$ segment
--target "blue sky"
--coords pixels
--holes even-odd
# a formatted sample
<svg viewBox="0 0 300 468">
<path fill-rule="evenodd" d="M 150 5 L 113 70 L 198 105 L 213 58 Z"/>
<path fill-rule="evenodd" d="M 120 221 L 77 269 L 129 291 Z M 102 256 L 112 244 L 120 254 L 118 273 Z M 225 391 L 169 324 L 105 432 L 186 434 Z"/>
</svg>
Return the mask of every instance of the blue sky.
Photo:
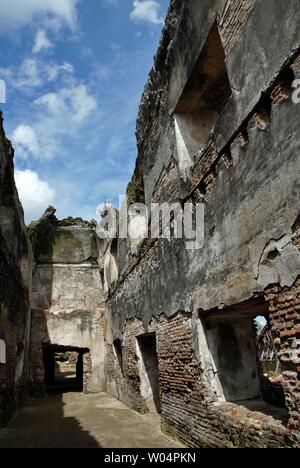
<svg viewBox="0 0 300 468">
<path fill-rule="evenodd" d="M 135 124 L 139 102 L 157 47 L 169 0 L 0 0 L 0 34 L 1 38 L 0 61 L 0 79 L 5 80 L 7 88 L 7 102 L 1 105 L 5 120 L 5 129 L 15 148 L 16 181 L 24 208 L 27 222 L 40 216 L 50 203 L 56 207 L 58 217 L 80 216 L 86 219 L 96 218 L 96 206 L 105 201 L 117 203 L 119 194 L 123 194 L 134 170 L 136 155 Z"/>
</svg>

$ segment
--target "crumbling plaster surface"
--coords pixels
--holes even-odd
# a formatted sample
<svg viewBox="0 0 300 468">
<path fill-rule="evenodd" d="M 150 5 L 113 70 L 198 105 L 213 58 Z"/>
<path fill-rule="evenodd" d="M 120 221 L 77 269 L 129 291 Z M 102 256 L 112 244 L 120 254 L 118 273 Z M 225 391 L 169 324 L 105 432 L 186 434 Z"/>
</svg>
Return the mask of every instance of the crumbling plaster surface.
<svg viewBox="0 0 300 468">
<path fill-rule="evenodd" d="M 103 310 L 100 309 L 92 311 L 88 310 L 74 310 L 67 314 L 62 312 L 60 313 L 47 312 L 44 314 L 39 311 L 33 311 L 36 320 L 44 320 L 46 323 L 46 328 L 47 332 L 44 335 L 40 333 L 40 342 L 45 345 L 49 344 L 54 345 L 73 348 L 89 349 L 91 354 L 91 360 L 92 364 L 91 375 L 90 389 L 92 393 L 103 391 L 105 387 L 105 355 L 103 329 Z"/>
<path fill-rule="evenodd" d="M 96 308 L 102 302 L 100 274 L 98 267 L 90 264 L 75 264 L 39 265 L 36 270 L 33 287 L 33 297 L 32 304 L 33 308 L 50 308 L 53 313 L 58 313 L 62 312 L 66 313 L 71 312 L 77 308 Z"/>
<path fill-rule="evenodd" d="M 122 332 L 125 321 L 134 317 L 141 318 L 145 324 L 161 313 L 171 316 L 178 311 L 208 310 L 239 303 L 263 292 L 269 284 L 278 282 L 283 286 L 292 286 L 300 272 L 300 253 L 291 241 L 293 224 L 299 214 L 299 107 L 289 99 L 279 104 L 273 104 L 269 123 L 263 128 L 251 119 L 248 123 L 243 121 L 255 107 L 263 91 L 267 90 L 281 69 L 300 43 L 300 32 L 296 27 L 299 7 L 291 0 L 284 6 L 277 0 L 267 6 L 259 0 L 250 11 L 250 15 L 239 34 L 239 40 L 231 47 L 226 64 L 230 82 L 234 79 L 233 93 L 239 86 L 243 92 L 233 97 L 234 109 L 230 104 L 216 126 L 212 136 L 220 150 L 229 143 L 232 159 L 229 169 L 221 162 L 215 167 L 216 175 L 213 186 L 206 196 L 205 211 L 205 244 L 202 250 L 189 252 L 182 241 L 158 241 L 140 260 L 128 276 L 123 275 L 119 285 L 110 301 L 110 305 L 117 335 Z M 161 175 L 172 159 L 176 160 L 174 125 L 170 100 L 175 104 L 185 84 L 197 56 L 218 13 L 223 12 L 224 2 L 196 2 L 186 9 L 173 2 L 157 58 L 142 100 L 137 129 L 139 153 L 137 164 L 143 174 L 146 201 L 175 201 L 174 196 L 180 196 L 180 174 L 172 184 L 172 191 L 156 191 L 159 184 L 168 182 L 168 174 L 162 182 Z M 266 23 L 278 26 L 270 50 L 269 43 L 270 31 L 263 20 L 268 10 L 271 17 Z M 273 241 L 278 244 L 279 256 L 274 259 L 268 259 L 267 249 Z M 234 134 L 242 129 L 248 131 L 246 144 L 234 139 Z M 181 24 L 186 34 L 174 34 L 172 28 Z M 257 64 L 253 40 L 259 43 Z M 265 63 L 261 64 L 262 50 L 265 50 Z M 246 75 L 251 86 L 243 81 L 242 73 Z M 158 104 L 157 89 L 163 93 Z M 166 52 L 167 38 L 171 38 Z M 159 200 L 159 192 L 165 197 Z M 228 124 L 224 129 L 223 121 Z"/>
<path fill-rule="evenodd" d="M 206 205 L 205 226 L 206 233 L 204 248 L 200 251 L 188 252 L 181 241 L 165 242 L 158 242 L 120 287 L 112 301 L 114 311 L 121 310 L 123 317 L 141 316 L 145 322 L 153 316 L 162 312 L 171 315 L 178 310 L 212 309 L 221 305 L 231 305 L 248 299 L 256 292 L 262 292 L 268 285 L 278 281 L 284 286 L 292 286 L 300 272 L 300 252 L 291 244 L 292 227 L 299 213 L 299 156 L 294 144 L 299 145 L 299 133 L 300 129 L 297 106 L 288 101 L 273 109 L 270 128 L 265 132 L 257 128 L 249 133 L 249 144 L 245 147 L 236 146 L 233 150 L 233 165 L 228 171 L 224 168 L 220 169 L 217 180 Z M 273 239 L 279 251 L 279 256 L 274 260 L 266 260 L 266 248 Z M 212 238 L 207 234 L 213 226 L 215 230 Z"/>
<path fill-rule="evenodd" d="M 33 280 L 32 309 L 33 316 L 32 329 L 35 335 L 32 341 L 31 354 L 33 362 L 32 378 L 34 387 L 36 382 L 43 384 L 43 370 L 40 374 L 39 367 L 43 368 L 43 347 L 48 344 L 73 348 L 89 349 L 91 357 L 91 384 L 90 388 L 92 392 L 102 391 L 105 387 L 105 356 L 103 330 L 104 302 L 105 296 L 99 268 L 99 258 L 98 241 L 96 237 L 95 225 L 82 220 L 69 218 L 60 222 L 54 217 L 55 210 L 50 207 L 39 221 L 30 226 L 29 230 L 35 252 L 36 267 Z"/>
<path fill-rule="evenodd" d="M 174 141 L 175 126 L 172 114 L 200 52 L 217 17 L 221 23 L 227 2 L 223 1 L 207 1 L 197 0 L 193 2 L 171 2 L 171 8 L 154 66 L 142 100 L 137 127 L 137 133 L 139 152 L 137 166 L 141 168 L 144 180 L 146 201 L 150 201 L 155 186 L 164 167 L 168 167 L 173 156 L 177 160 Z M 297 25 L 297 19 L 300 7 L 298 2 L 293 0 L 286 2 L 268 0 L 267 4 L 262 0 L 254 2 L 242 2 L 247 5 L 254 4 L 249 10 L 249 16 L 243 17 L 242 27 L 236 35 L 233 28 L 237 25 L 224 20 L 220 32 L 223 42 L 226 43 L 226 34 L 232 27 L 233 44 L 226 56 L 226 67 L 233 94 L 232 98 L 215 127 L 215 137 L 218 150 L 223 149 L 258 102 L 262 92 L 266 91 L 281 69 L 283 65 L 300 45 L 300 34 Z M 179 27 L 184 28 L 185 34 L 178 34 Z M 265 11 L 269 11 L 267 23 L 265 19 Z M 243 9 L 240 1 L 239 10 Z M 285 29 L 285 23 L 290 26 Z"/>
<path fill-rule="evenodd" d="M 270 82 L 276 78 L 281 70 L 283 65 L 291 58 L 300 45 L 300 32 L 298 26 L 300 7 L 298 0 L 288 0 L 284 2 L 277 0 L 256 0 L 255 4 L 239 37 L 226 60 L 226 64 L 234 97 L 225 113 L 216 126 L 216 142 L 219 150 L 226 145 L 227 141 L 245 119 L 259 100 L 262 93 L 270 86 Z"/>
</svg>

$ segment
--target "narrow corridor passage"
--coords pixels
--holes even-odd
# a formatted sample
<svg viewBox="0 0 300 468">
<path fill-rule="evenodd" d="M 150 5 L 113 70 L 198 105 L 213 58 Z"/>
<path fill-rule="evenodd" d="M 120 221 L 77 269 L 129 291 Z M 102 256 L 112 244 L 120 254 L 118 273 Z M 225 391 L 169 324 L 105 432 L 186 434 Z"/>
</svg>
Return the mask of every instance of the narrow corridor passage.
<svg viewBox="0 0 300 468">
<path fill-rule="evenodd" d="M 78 393 L 67 393 L 52 395 L 44 399 L 31 399 L 24 408 L 20 410 L 15 418 L 7 428 L 0 431 L 0 448 L 171 448 L 182 447 L 179 443 L 175 442 L 160 431 L 160 418 L 156 415 L 141 415 L 131 410 L 120 402 L 104 394 L 92 394 L 86 395 Z"/>
</svg>

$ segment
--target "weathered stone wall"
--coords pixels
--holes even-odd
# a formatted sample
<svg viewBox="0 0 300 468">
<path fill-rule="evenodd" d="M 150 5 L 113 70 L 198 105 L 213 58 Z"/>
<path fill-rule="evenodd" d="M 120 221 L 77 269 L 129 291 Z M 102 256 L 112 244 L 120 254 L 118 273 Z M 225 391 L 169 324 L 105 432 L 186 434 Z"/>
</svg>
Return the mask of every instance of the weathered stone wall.
<svg viewBox="0 0 300 468">
<path fill-rule="evenodd" d="M 30 300 L 32 267 L 33 263 L 31 249 L 27 236 L 24 221 L 23 211 L 19 200 L 14 180 L 14 166 L 13 162 L 14 152 L 9 141 L 5 137 L 1 114 L 0 121 L 0 335 L 2 355 L 0 361 L 0 426 L 6 423 L 12 415 L 17 404 L 21 402 L 27 390 L 28 374 L 28 358 L 30 335 Z"/>
<path fill-rule="evenodd" d="M 137 252 L 131 253 L 130 244 L 124 256 L 124 241 L 118 241 L 119 280 L 108 302 L 110 325 L 107 335 L 109 390 L 140 411 L 145 411 L 147 406 L 142 396 L 136 342 L 136 338 L 145 333 L 151 333 L 155 322 L 160 382 L 162 416 L 165 426 L 191 446 L 250 446 L 269 447 L 299 444 L 299 407 L 298 403 L 299 355 L 297 296 L 299 292 L 300 257 L 295 227 L 299 218 L 299 157 L 300 139 L 299 106 L 291 101 L 292 82 L 299 72 L 300 33 L 297 26 L 300 16 L 300 6 L 298 1 L 263 0 L 230 2 L 197 0 L 184 2 L 173 0 L 171 4 L 158 53 L 143 96 L 137 125 L 138 155 L 136 170 L 128 189 L 129 201 L 164 202 L 200 202 L 205 204 L 205 237 L 203 249 L 188 251 L 184 240 L 146 240 Z M 276 416 L 272 417 L 238 404 L 224 401 L 218 393 L 216 378 L 210 378 L 211 371 L 204 363 L 208 351 L 205 340 L 199 344 L 199 317 L 209 318 L 223 310 L 222 320 L 229 321 L 233 308 L 238 319 L 263 314 L 272 322 L 275 339 L 280 332 L 280 359 L 283 364 L 292 358 L 292 364 L 284 372 L 286 404 L 289 411 L 289 424 L 286 428 Z M 213 107 L 212 101 L 219 95 L 213 87 L 226 84 L 224 78 L 214 81 L 214 64 L 221 70 L 221 63 L 216 63 L 211 51 L 218 46 L 216 23 L 222 43 L 227 76 L 232 94 L 198 152 L 190 154 L 189 166 L 181 164 L 187 162 L 187 155 L 182 159 L 182 144 L 178 144 L 176 116 L 178 105 L 192 86 L 203 109 Z M 112 345 L 117 338 L 123 342 L 124 370 L 121 376 Z M 285 304 L 280 320 L 273 316 L 281 304 Z M 274 287 L 273 298 L 264 292 Z M 219 62 L 223 56 L 218 47 L 216 54 Z M 215 31 L 211 43 L 207 43 L 211 31 Z M 260 302 L 253 307 L 251 300 Z"/>
<path fill-rule="evenodd" d="M 44 377 L 43 348 L 48 345 L 91 350 L 89 354 L 91 361 L 88 365 L 90 372 L 90 384 L 85 386 L 94 392 L 103 390 L 105 385 L 103 319 L 103 312 L 104 292 L 98 264 L 98 252 L 95 226 L 79 219 L 68 219 L 60 222 L 56 218 L 54 209 L 49 208 L 41 219 L 30 226 L 29 231 L 33 246 L 36 264 L 33 280 L 32 303 L 31 377 L 31 386 L 33 393 L 40 393 L 44 391 Z"/>
</svg>

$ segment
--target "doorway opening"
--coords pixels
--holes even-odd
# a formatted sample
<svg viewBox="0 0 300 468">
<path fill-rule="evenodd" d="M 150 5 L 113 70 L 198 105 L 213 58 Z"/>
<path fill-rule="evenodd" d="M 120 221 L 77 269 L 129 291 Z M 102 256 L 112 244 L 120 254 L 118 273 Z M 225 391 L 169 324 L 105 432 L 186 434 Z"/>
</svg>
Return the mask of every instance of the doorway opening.
<svg viewBox="0 0 300 468">
<path fill-rule="evenodd" d="M 262 357 L 266 355 L 259 352 L 259 332 L 257 324 L 261 324 L 265 332 L 269 330 L 267 305 L 262 298 L 250 301 L 237 306 L 211 313 L 203 317 L 199 326 L 199 339 L 200 351 L 205 357 L 205 366 L 215 393 L 220 401 L 230 402 L 245 407 L 250 411 L 263 413 L 276 419 L 286 425 L 288 421 L 288 412 L 286 407 L 281 375 L 278 367 L 275 372 L 266 370 Z M 273 356 L 274 346 L 270 329 L 268 336 L 271 341 L 270 357 Z"/>
<path fill-rule="evenodd" d="M 90 354 L 90 350 L 86 348 L 80 348 L 60 346 L 48 345 L 43 347 L 43 357 L 45 374 L 44 381 L 47 391 L 51 393 L 84 392 L 86 389 L 86 378 L 85 374 L 89 373 L 90 369 L 85 369 L 85 357 Z"/>
<path fill-rule="evenodd" d="M 261 379 L 263 398 L 269 403 L 281 408 L 285 408 L 285 397 L 283 387 L 282 369 L 274 343 L 270 323 L 265 317 L 260 316 L 256 318 L 257 334 L 256 342 L 258 358 L 261 370 Z"/>
<path fill-rule="evenodd" d="M 159 378 L 159 371 L 157 350 L 156 341 L 156 333 L 151 334 L 140 335 L 137 339 L 137 354 L 139 361 L 139 370 L 141 386 L 141 393 L 146 402 L 148 409 L 150 413 L 160 413 L 161 411 L 160 391 Z"/>
<path fill-rule="evenodd" d="M 263 374 L 271 376 L 280 373 L 281 368 L 275 345 L 274 344 L 272 334 L 271 327 L 266 318 L 262 316 L 258 316 L 255 320 L 256 325 L 257 329 L 257 346 L 258 356 Z"/>
<path fill-rule="evenodd" d="M 114 352 L 118 362 L 119 368 L 123 376 L 123 350 L 122 343 L 120 339 L 116 339 L 113 344 Z"/>
</svg>

